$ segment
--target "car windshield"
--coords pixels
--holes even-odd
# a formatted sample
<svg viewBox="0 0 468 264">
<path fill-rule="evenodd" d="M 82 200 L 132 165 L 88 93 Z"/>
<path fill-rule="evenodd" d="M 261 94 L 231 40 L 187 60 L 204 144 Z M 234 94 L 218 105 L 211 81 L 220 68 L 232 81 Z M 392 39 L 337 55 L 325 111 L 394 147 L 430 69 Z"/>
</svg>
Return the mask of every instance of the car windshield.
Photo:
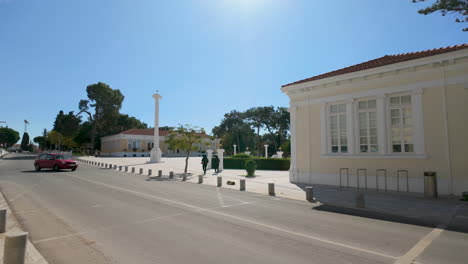
<svg viewBox="0 0 468 264">
<path fill-rule="evenodd" d="M 55 159 L 60 160 L 66 159 L 70 159 L 70 157 L 65 155 L 55 155 Z"/>
</svg>

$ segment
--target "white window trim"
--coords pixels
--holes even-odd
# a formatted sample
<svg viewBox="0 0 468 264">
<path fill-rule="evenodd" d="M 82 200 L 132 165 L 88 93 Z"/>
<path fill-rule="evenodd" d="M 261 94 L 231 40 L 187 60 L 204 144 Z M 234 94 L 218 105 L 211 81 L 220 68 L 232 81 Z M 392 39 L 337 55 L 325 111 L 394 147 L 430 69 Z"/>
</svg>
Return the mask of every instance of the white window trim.
<svg viewBox="0 0 468 264">
<path fill-rule="evenodd" d="M 360 97 L 355 97 L 351 95 L 345 102 L 341 100 L 333 102 L 321 102 L 321 122 L 322 134 L 325 138 L 322 137 L 322 153 L 321 157 L 331 157 L 366 158 L 416 158 L 423 159 L 427 158 L 425 151 L 424 129 L 423 118 L 422 99 L 423 88 L 406 91 L 411 96 L 411 100 L 413 127 L 413 136 L 414 152 L 408 153 L 393 153 L 391 146 L 389 114 L 389 105 L 388 101 L 390 97 L 399 94 L 403 92 L 393 93 L 381 93 L 370 97 L 366 96 Z M 377 114 L 377 122 L 378 152 L 360 153 L 358 134 L 359 125 L 357 117 L 357 103 L 361 100 L 375 98 L 377 102 L 376 110 Z M 338 104 L 346 103 L 347 130 L 348 134 L 348 153 L 335 153 L 331 152 L 331 147 L 329 135 L 329 111 L 330 105 Z"/>
</svg>

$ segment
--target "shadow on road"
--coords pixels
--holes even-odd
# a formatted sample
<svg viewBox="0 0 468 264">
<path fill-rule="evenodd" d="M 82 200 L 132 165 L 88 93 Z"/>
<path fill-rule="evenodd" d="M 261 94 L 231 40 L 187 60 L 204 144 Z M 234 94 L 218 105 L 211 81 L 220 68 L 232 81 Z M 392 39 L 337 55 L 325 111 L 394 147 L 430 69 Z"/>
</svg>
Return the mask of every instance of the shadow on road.
<svg viewBox="0 0 468 264">
<path fill-rule="evenodd" d="M 64 170 L 55 171 L 51 169 L 47 170 L 41 169 L 40 171 L 32 170 L 21 171 L 21 173 L 54 173 L 66 171 Z"/>
<path fill-rule="evenodd" d="M 38 156 L 34 155 L 30 155 L 32 156 L 15 156 L 11 157 L 7 156 L 2 158 L 4 160 L 33 160 Z"/>
<path fill-rule="evenodd" d="M 392 222 L 405 224 L 422 226 L 427 227 L 434 228 L 442 224 L 438 220 L 431 217 L 424 217 L 417 218 L 394 215 L 380 212 L 362 210 L 337 206 L 323 204 L 310 209 L 314 210 L 335 213 L 340 214 L 344 214 L 353 216 L 369 218 L 379 220 Z M 457 232 L 468 233 L 468 227 L 465 223 L 461 223 L 456 220 L 454 220 L 456 217 L 449 223 L 447 223 L 447 227 L 444 229 Z"/>
</svg>

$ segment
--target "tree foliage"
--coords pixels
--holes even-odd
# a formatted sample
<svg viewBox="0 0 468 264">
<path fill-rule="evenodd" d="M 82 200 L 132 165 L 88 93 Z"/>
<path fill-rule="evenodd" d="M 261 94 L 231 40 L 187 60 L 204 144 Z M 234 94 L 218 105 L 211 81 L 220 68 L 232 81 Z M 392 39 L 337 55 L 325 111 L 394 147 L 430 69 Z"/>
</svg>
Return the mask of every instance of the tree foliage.
<svg viewBox="0 0 468 264">
<path fill-rule="evenodd" d="M 247 147 L 255 152 L 260 157 L 263 153 L 263 145 L 266 144 L 270 145 L 269 152 L 274 153 L 279 150 L 282 145 L 288 140 L 289 134 L 289 129 L 290 117 L 289 113 L 285 107 L 263 106 L 265 107 L 254 107 L 249 109 L 244 112 L 232 111 L 226 114 L 220 125 L 213 128 L 213 135 L 222 139 L 222 147 L 232 153 L 232 145 L 237 144 L 239 152 L 244 152 Z"/>
<path fill-rule="evenodd" d="M 214 136 L 221 139 L 221 143 L 223 148 L 229 152 L 233 152 L 233 144 L 237 145 L 237 150 L 240 152 L 245 151 L 247 148 L 252 149 L 254 148 L 254 142 L 255 134 L 250 124 L 246 122 L 245 113 L 239 112 L 235 110 L 225 114 L 219 126 L 215 126 L 212 131 Z"/>
<path fill-rule="evenodd" d="M 20 146 L 20 149 L 24 151 L 32 151 L 32 148 L 30 144 L 30 138 L 28 133 L 27 132 L 23 132 L 25 133 L 23 134 Z"/>
<path fill-rule="evenodd" d="M 425 8 L 419 10 L 418 13 L 425 15 L 432 14 L 432 13 L 440 11 L 443 17 L 444 16 L 450 13 L 456 15 L 455 22 L 459 23 L 463 23 L 468 22 L 468 0 L 437 0 L 429 6 Z M 425 2 L 428 0 L 412 0 L 413 3 L 421 2 Z M 468 28 L 463 28 L 463 31 L 468 31 Z"/>
<path fill-rule="evenodd" d="M 105 135 L 108 129 L 115 126 L 124 97 L 120 91 L 113 89 L 108 85 L 99 81 L 98 83 L 89 85 L 86 88 L 88 99 L 84 99 L 79 102 L 79 111 L 78 115 L 85 112 L 88 116 L 88 120 L 91 124 L 90 141 L 92 147 L 91 154 L 94 154 L 96 139 L 97 135 Z"/>
<path fill-rule="evenodd" d="M 180 125 L 180 126 L 170 131 L 168 139 L 166 141 L 170 149 L 177 149 L 181 150 L 186 151 L 187 155 L 186 156 L 184 173 L 187 173 L 188 167 L 188 162 L 191 151 L 197 150 L 196 144 L 202 144 L 202 139 L 205 134 L 204 130 L 198 127 L 190 125 Z"/>
<path fill-rule="evenodd" d="M 0 127 L 0 144 L 2 144 L 6 146 L 7 148 L 12 146 L 20 139 L 19 134 L 18 132 L 13 129 L 6 127 Z"/>
<path fill-rule="evenodd" d="M 72 111 L 65 115 L 63 111 L 61 109 L 55 119 L 53 129 L 62 135 L 67 137 L 71 137 L 75 135 L 79 129 L 81 123 L 81 119 L 79 116 L 75 116 L 73 111 Z"/>
</svg>

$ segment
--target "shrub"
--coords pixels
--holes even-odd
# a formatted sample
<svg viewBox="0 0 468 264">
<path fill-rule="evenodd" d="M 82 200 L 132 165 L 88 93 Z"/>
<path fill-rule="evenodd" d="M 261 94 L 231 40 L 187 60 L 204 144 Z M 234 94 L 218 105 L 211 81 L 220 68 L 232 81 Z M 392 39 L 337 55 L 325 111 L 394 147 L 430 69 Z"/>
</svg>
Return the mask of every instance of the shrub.
<svg viewBox="0 0 468 264">
<path fill-rule="evenodd" d="M 257 166 L 256 162 L 252 159 L 248 159 L 245 163 L 245 167 L 247 172 L 247 176 L 250 177 L 254 176 L 255 174 L 255 170 Z"/>
<path fill-rule="evenodd" d="M 285 170 L 285 171 L 289 170 L 290 166 L 290 160 L 288 159 L 282 159 L 272 158 L 268 159 L 264 158 L 251 158 L 256 162 L 257 166 L 257 169 L 262 170 Z M 245 162 L 250 159 L 236 158 L 224 158 L 224 168 L 227 169 L 245 169 Z"/>
<path fill-rule="evenodd" d="M 253 157 L 247 154 L 243 153 L 239 153 L 239 154 L 234 155 L 229 158 L 242 159 L 249 159 L 253 158 Z"/>
</svg>

